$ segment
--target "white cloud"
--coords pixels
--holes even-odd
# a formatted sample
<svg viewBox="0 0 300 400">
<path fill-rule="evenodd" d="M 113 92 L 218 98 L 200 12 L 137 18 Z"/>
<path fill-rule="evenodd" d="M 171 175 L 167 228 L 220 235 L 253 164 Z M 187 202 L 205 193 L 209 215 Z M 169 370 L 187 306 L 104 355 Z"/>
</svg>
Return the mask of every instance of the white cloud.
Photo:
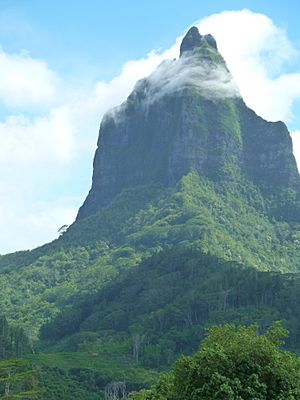
<svg viewBox="0 0 300 400">
<path fill-rule="evenodd" d="M 35 199 L 26 198 L 26 193 L 21 193 L 19 189 L 12 188 L 8 194 L 9 185 L 5 185 L 5 191 L 1 189 L 1 196 L 0 219 L 1 223 L 0 238 L 0 253 L 4 253 L 19 250 L 31 249 L 40 244 L 46 243 L 58 236 L 58 228 L 64 223 L 69 224 L 74 221 L 74 215 L 76 215 L 77 207 L 76 201 L 70 197 L 63 199 L 59 198 L 51 202 L 40 202 Z M 38 188 L 36 188 L 36 197 L 38 197 Z M 23 195 L 20 199 L 21 194 Z"/>
<path fill-rule="evenodd" d="M 273 121 L 278 120 L 289 121 L 292 117 L 292 107 L 295 100 L 300 97 L 300 73 L 282 73 L 282 67 L 296 57 L 297 53 L 293 46 L 289 41 L 285 31 L 275 25 L 271 19 L 264 15 L 252 12 L 248 10 L 240 11 L 225 11 L 221 13 L 212 15 L 197 23 L 198 28 L 202 34 L 210 33 L 216 38 L 219 50 L 223 56 L 239 87 L 241 93 L 248 106 L 254 109 L 260 116 Z"/>
<path fill-rule="evenodd" d="M 7 53 L 0 47 L 0 102 L 6 106 L 11 108 L 22 107 L 45 107 L 50 105 L 56 98 L 60 81 L 57 74 L 49 68 L 45 62 L 32 58 L 27 52 L 23 51 L 18 54 L 11 54 Z"/>
<path fill-rule="evenodd" d="M 105 112 L 125 100 L 138 80 L 150 74 L 163 60 L 178 57 L 180 43 L 183 37 L 179 37 L 171 48 L 163 52 L 151 51 L 144 59 L 128 61 L 123 67 L 120 74 L 109 82 L 101 81 L 89 89 L 74 88 L 68 88 L 67 83 L 43 61 L 34 59 L 24 53 L 10 55 L 0 50 L 0 102 L 15 111 L 18 106 L 18 112 L 11 113 L 0 121 L 0 179 L 1 183 L 0 204 L 0 219 L 2 227 L 0 253 L 39 245 L 55 236 L 58 228 L 65 223 L 70 223 L 75 217 L 77 209 L 87 193 L 90 177 L 86 177 L 85 184 L 79 184 L 79 177 L 84 171 L 91 170 L 92 159 L 95 148 L 100 120 Z M 267 16 L 244 10 L 242 11 L 230 11 L 216 14 L 196 23 L 202 34 L 211 33 L 215 36 L 219 49 L 234 77 L 247 104 L 266 119 L 273 120 L 281 119 L 287 121 L 293 117 L 293 105 L 295 100 L 300 97 L 300 74 L 296 72 L 292 74 L 282 73 L 284 64 L 294 60 L 296 52 L 283 29 L 277 27 Z M 293 137 L 296 158 L 300 161 L 300 141 L 296 132 Z M 79 186 L 83 189 L 78 194 Z"/>
<path fill-rule="evenodd" d="M 160 54 L 154 50 L 148 53 L 147 57 L 139 60 L 132 60 L 127 62 L 123 67 L 120 75 L 114 78 L 110 82 L 101 81 L 96 84 L 95 93 L 100 113 L 104 114 L 109 109 L 121 103 L 129 95 L 137 81 L 151 74 L 160 63 L 167 59 L 172 59 L 178 56 L 179 46 L 179 39 L 177 39 L 176 43 L 169 49 Z"/>
<path fill-rule="evenodd" d="M 35 166 L 41 163 L 49 162 L 60 163 L 67 162 L 71 159 L 75 149 L 74 134 L 74 128 L 69 113 L 68 106 L 63 107 L 51 110 L 48 115 L 33 118 L 23 115 L 12 115 L 7 117 L 4 121 L 0 122 L 0 139 L 1 143 L 0 152 L 0 165 L 8 166 L 10 164 L 15 167 Z"/>
<path fill-rule="evenodd" d="M 232 77 L 224 65 L 212 66 L 209 62 L 205 61 L 200 62 L 196 62 L 194 56 L 186 55 L 176 60 L 168 60 L 161 63 L 153 73 L 149 76 L 147 80 L 142 80 L 137 83 L 135 87 L 139 96 L 143 95 L 147 104 L 155 102 L 158 99 L 166 95 L 192 86 L 196 90 L 203 96 L 207 98 L 217 98 L 236 97 L 240 96 L 238 89 Z"/>
<path fill-rule="evenodd" d="M 226 11 L 212 15 L 195 23 L 201 34 L 211 33 L 216 38 L 219 50 L 225 59 L 229 69 L 232 73 L 242 95 L 247 104 L 263 117 L 271 121 L 282 120 L 288 123 L 293 117 L 292 110 L 294 102 L 300 97 L 300 73 L 282 73 L 284 65 L 296 59 L 298 53 L 289 40 L 285 31 L 274 24 L 270 18 L 264 15 L 247 10 L 240 11 Z M 96 87 L 96 91 L 101 111 L 114 106 L 124 100 L 137 80 L 149 75 L 162 61 L 178 57 L 180 44 L 183 36 L 179 36 L 171 48 L 160 54 L 154 51 L 150 52 L 145 59 L 127 62 L 124 66 L 120 75 L 109 82 L 99 82 Z"/>
</svg>

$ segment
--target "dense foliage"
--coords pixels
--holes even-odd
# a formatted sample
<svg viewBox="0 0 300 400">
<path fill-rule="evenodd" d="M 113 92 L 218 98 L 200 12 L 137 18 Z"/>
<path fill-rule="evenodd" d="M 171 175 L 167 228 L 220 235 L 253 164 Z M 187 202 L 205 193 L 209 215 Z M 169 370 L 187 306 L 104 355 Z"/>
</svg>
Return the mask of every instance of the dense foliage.
<svg viewBox="0 0 300 400">
<path fill-rule="evenodd" d="M 156 380 L 158 371 L 169 368 L 180 354 L 193 354 L 207 329 L 217 323 L 232 322 L 238 325 L 256 323 L 263 330 L 280 318 L 292 332 L 286 346 L 300 352 L 300 299 L 300 179 L 292 152 L 292 143 L 285 124 L 265 121 L 248 108 L 231 84 L 231 76 L 212 36 L 201 36 L 195 26 L 188 33 L 182 44 L 180 58 L 160 65 L 155 73 L 138 83 L 125 103 L 104 117 L 94 163 L 92 187 L 73 225 L 56 240 L 37 249 L 0 256 L 0 311 L 0 355 L 0 397 L 29 400 L 42 396 L 44 400 L 90 400 L 123 398 L 127 392 L 150 386 Z M 277 338 L 281 331 L 275 327 L 263 336 L 257 336 L 253 327 L 236 330 L 231 326 L 211 330 L 201 349 L 195 356 L 181 358 L 171 373 L 163 376 L 153 389 L 132 396 L 141 399 L 277 399 L 294 400 L 298 395 L 295 375 L 299 370 L 296 359 L 278 348 Z M 43 391 L 37 390 L 37 379 Z M 224 79 L 219 86 L 220 73 Z"/>
<path fill-rule="evenodd" d="M 9 400 L 36 400 L 41 399 L 42 393 L 38 386 L 38 382 L 37 378 L 38 374 L 28 363 L 23 360 L 7 360 L 5 361 L 0 361 L 0 397 Z"/>
<path fill-rule="evenodd" d="M 15 359 L 20 358 L 25 354 L 33 350 L 32 346 L 32 342 L 26 336 L 23 329 L 16 326 L 9 325 L 4 315 L 0 316 L 0 360 L 15 358 Z"/>
<path fill-rule="evenodd" d="M 118 379 L 132 389 L 148 385 L 155 379 L 153 371 L 148 372 L 145 368 L 160 369 L 171 365 L 181 353 L 190 354 L 195 351 L 207 327 L 230 320 L 238 324 L 257 322 L 262 327 L 268 327 L 274 320 L 283 319 L 291 332 L 287 346 L 299 352 L 299 279 L 297 273 L 299 265 L 300 228 L 296 223 L 286 222 L 282 216 L 274 218 L 273 199 L 264 197 L 260 191 L 249 182 L 239 183 L 231 181 L 215 183 L 192 171 L 173 188 L 165 188 L 155 185 L 139 187 L 125 191 L 95 216 L 79 221 L 56 241 L 36 250 L 0 257 L 1 311 L 5 313 L 9 322 L 15 321 L 26 333 L 30 337 L 28 354 L 33 351 L 49 353 L 34 355 L 33 361 L 41 367 L 41 379 L 49 389 L 45 395 L 45 399 L 54 400 L 52 393 L 73 393 L 80 387 L 84 398 L 94 400 L 95 396 L 102 396 L 106 386 Z M 42 325 L 41 342 L 36 342 Z M 295 272 L 283 274 L 274 271 Z"/>
<path fill-rule="evenodd" d="M 299 225 L 274 219 L 271 215 L 272 201 L 264 198 L 257 188 L 245 181 L 243 186 L 230 182 L 216 184 L 192 172 L 178 183 L 174 188 L 164 189 L 154 186 L 136 188 L 125 191 L 107 207 L 94 217 L 84 219 L 73 226 L 58 240 L 39 249 L 27 252 L 0 257 L 0 282 L 2 295 L 0 299 L 0 308 L 10 321 L 15 321 L 26 330 L 28 336 L 36 338 L 41 325 L 55 316 L 63 309 L 87 294 L 98 292 L 121 273 L 139 264 L 142 259 L 168 246 L 184 245 L 214 255 L 226 261 L 233 261 L 262 270 L 293 272 L 299 271 L 299 258 L 300 232 Z"/>
<path fill-rule="evenodd" d="M 132 359 L 135 363 L 154 368 L 170 365 L 182 353 L 190 353 L 196 350 L 198 344 L 207 326 L 228 321 L 239 323 L 257 322 L 262 327 L 268 327 L 274 320 L 284 319 L 291 332 L 288 344 L 290 348 L 299 349 L 300 345 L 298 333 L 300 329 L 299 314 L 300 276 L 275 273 L 260 272 L 253 268 L 245 268 L 238 264 L 221 260 L 213 256 L 183 247 L 173 247 L 150 257 L 136 267 L 121 276 L 96 295 L 87 297 L 83 302 L 76 301 L 74 305 L 66 309 L 52 321 L 42 327 L 41 338 L 48 341 L 47 346 L 54 341 L 54 349 L 62 351 L 80 351 L 85 350 L 98 351 L 104 348 L 111 352 L 116 352 Z"/>
<path fill-rule="evenodd" d="M 242 327 L 236 329 L 234 325 L 217 326 L 210 329 L 208 336 L 203 342 L 199 351 L 191 357 L 182 356 L 177 362 L 171 372 L 162 376 L 159 381 L 152 389 L 129 395 L 130 400 L 254 400 L 298 400 L 300 396 L 300 359 L 291 353 L 281 349 L 282 341 L 287 332 L 276 323 L 265 334 L 259 335 L 256 326 Z"/>
</svg>

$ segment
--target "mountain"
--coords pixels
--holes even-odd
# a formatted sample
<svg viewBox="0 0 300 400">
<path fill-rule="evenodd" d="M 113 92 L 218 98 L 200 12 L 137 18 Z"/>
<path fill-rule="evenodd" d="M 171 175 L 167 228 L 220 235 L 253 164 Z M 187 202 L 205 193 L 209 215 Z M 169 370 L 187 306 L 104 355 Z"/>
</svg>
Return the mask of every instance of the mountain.
<svg viewBox="0 0 300 400">
<path fill-rule="evenodd" d="M 268 122 L 259 117 L 245 105 L 224 60 L 218 51 L 216 43 L 211 35 L 201 36 L 196 28 L 192 27 L 182 41 L 179 59 L 164 62 L 148 77 L 138 82 L 126 102 L 106 115 L 101 123 L 98 145 L 94 160 L 93 181 L 91 190 L 78 214 L 78 220 L 94 214 L 111 202 L 113 198 L 125 189 L 156 182 L 169 186 L 173 185 L 192 170 L 215 181 L 220 180 L 233 179 L 237 180 L 242 176 L 251 181 L 267 194 L 276 193 L 286 188 L 296 191 L 299 196 L 300 184 L 299 176 L 292 152 L 292 142 L 286 126 L 281 122 Z"/>
<path fill-rule="evenodd" d="M 291 332 L 288 347 L 300 352 L 299 294 L 300 290 L 300 201 L 299 176 L 292 150 L 292 141 L 283 122 L 267 122 L 246 106 L 212 35 L 201 36 L 194 26 L 187 33 L 182 42 L 178 59 L 163 62 L 150 76 L 138 82 L 125 102 L 107 113 L 102 120 L 94 163 L 92 187 L 73 224 L 56 240 L 34 250 L 0 256 L 0 309 L 12 327 L 12 332 L 22 332 L 28 353 L 27 358 L 41 369 L 40 381 L 47 389 L 46 400 L 74 398 L 92 400 L 104 398 L 103 390 L 113 383 L 126 381 L 128 390 L 137 389 L 153 382 L 159 370 L 166 368 L 182 353 L 191 353 L 197 348 L 206 328 L 216 323 L 231 321 L 242 325 L 257 322 L 262 330 L 278 319 L 284 320 Z"/>
</svg>

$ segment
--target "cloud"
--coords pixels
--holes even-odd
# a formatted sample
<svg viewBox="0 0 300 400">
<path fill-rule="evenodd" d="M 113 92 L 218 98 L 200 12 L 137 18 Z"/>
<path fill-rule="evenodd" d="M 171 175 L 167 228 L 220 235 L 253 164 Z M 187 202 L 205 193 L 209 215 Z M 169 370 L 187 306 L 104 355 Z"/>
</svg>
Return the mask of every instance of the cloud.
<svg viewBox="0 0 300 400">
<path fill-rule="evenodd" d="M 217 41 L 218 48 L 231 72 L 242 96 L 250 108 L 254 109 L 261 116 L 272 121 L 282 120 L 286 122 L 293 120 L 293 104 L 300 96 L 300 72 L 288 73 L 283 72 L 286 66 L 296 60 L 298 53 L 288 38 L 285 30 L 275 25 L 271 19 L 265 15 L 246 10 L 240 11 L 225 11 L 208 17 L 194 23 L 198 27 L 201 34 L 213 34 Z M 96 88 L 101 104 L 106 104 L 108 109 L 123 101 L 130 92 L 137 80 L 149 75 L 162 61 L 177 58 L 179 54 L 179 48 L 183 35 L 178 37 L 175 44 L 169 49 L 161 53 L 152 50 L 145 59 L 127 62 L 124 66 L 120 75 L 109 82 L 99 82 Z M 155 71 L 152 78 L 155 79 Z"/>
<path fill-rule="evenodd" d="M 67 106 L 51 110 L 48 115 L 33 118 L 25 115 L 10 115 L 4 121 L 0 122 L 0 139 L 1 143 L 0 152 L 0 164 L 4 167 L 11 164 L 11 167 L 16 167 L 35 166 L 41 163 L 62 163 L 67 162 L 71 159 L 75 149 L 74 136 L 74 127 L 69 116 L 69 111 Z"/>
<path fill-rule="evenodd" d="M 41 202 L 35 199 L 30 203 L 31 198 L 27 198 L 25 189 L 21 192 L 17 189 L 6 185 L 0 189 L 1 196 L 0 219 L 1 223 L 0 240 L 0 253 L 12 252 L 18 250 L 31 249 L 40 244 L 46 243 L 58 236 L 58 228 L 64 223 L 68 224 L 72 223 L 76 214 L 77 208 L 76 200 L 71 198 L 57 198 L 53 201 L 45 201 Z M 36 199 L 39 194 L 36 193 Z M 36 188 L 36 192 L 40 189 Z M 14 183 L 17 184 L 17 179 Z"/>
<path fill-rule="evenodd" d="M 300 73 L 283 73 L 283 67 L 295 59 L 297 55 L 297 51 L 290 42 L 287 37 L 285 30 L 276 26 L 270 18 L 264 15 L 245 10 L 239 11 L 226 11 L 212 15 L 196 23 L 202 34 L 210 33 L 217 39 L 218 47 L 235 79 L 242 95 L 248 106 L 253 109 L 261 116 L 271 121 L 282 120 L 288 123 L 293 117 L 293 105 L 295 100 L 300 97 Z"/>
<path fill-rule="evenodd" d="M 58 75 L 48 67 L 45 62 L 32 58 L 26 51 L 22 51 L 18 54 L 11 54 L 7 53 L 0 47 L 0 102 L 7 107 L 12 108 L 46 107 L 55 101 L 58 94 L 60 81 Z"/>
<path fill-rule="evenodd" d="M 130 93 L 135 85 L 137 81 L 151 74 L 157 66 L 167 59 L 172 59 L 178 56 L 180 42 L 179 44 L 179 38 L 172 47 L 162 53 L 153 50 L 147 54 L 146 58 L 138 60 L 132 60 L 125 63 L 121 71 L 120 75 L 114 78 L 110 82 L 101 81 L 96 84 L 95 93 L 100 113 L 104 114 L 109 109 L 123 102 Z"/>
<path fill-rule="evenodd" d="M 164 51 L 151 51 L 143 59 L 127 61 L 124 65 L 120 74 L 109 81 L 100 81 L 88 88 L 79 86 L 70 88 L 67 81 L 49 67 L 45 61 L 35 59 L 26 53 L 8 54 L 0 49 L 0 103 L 9 109 L 0 122 L 0 178 L 1 182 L 0 197 L 0 217 L 2 228 L 0 253 L 37 246 L 54 238 L 60 225 L 71 223 L 89 188 L 93 154 L 96 147 L 99 125 L 102 117 L 107 110 L 122 103 L 130 93 L 137 80 L 149 75 L 165 60 L 171 60 L 178 57 L 181 35 L 171 48 Z M 242 95 L 249 106 L 266 119 L 291 121 L 293 117 L 293 104 L 300 96 L 299 72 L 286 73 L 284 68 L 298 56 L 284 30 L 278 27 L 267 16 L 246 10 L 225 12 L 208 17 L 196 23 L 202 34 L 212 33 L 217 41 L 218 47 L 235 79 Z M 159 73 L 163 76 L 162 92 L 175 89 L 174 84 L 179 85 L 191 78 L 184 76 L 184 69 L 170 62 L 160 67 Z M 300 146 L 299 133 L 293 133 L 294 151 L 299 164 L 300 160 Z M 233 84 L 220 71 L 213 71 L 218 83 L 223 81 L 226 89 Z M 151 80 L 156 90 L 161 75 L 152 74 Z M 209 79 L 209 89 L 213 90 L 213 80 Z M 171 71 L 175 80 L 170 79 Z"/>
<path fill-rule="evenodd" d="M 203 61 L 199 62 L 195 56 L 191 54 L 187 54 L 178 59 L 169 60 L 161 63 L 153 73 L 149 77 L 138 82 L 135 87 L 133 95 L 144 98 L 147 104 L 151 104 L 164 96 L 191 87 L 204 97 L 211 99 L 218 98 L 236 97 L 240 96 L 238 89 L 231 75 L 223 64 L 217 65 L 213 65 L 207 61 Z"/>
</svg>

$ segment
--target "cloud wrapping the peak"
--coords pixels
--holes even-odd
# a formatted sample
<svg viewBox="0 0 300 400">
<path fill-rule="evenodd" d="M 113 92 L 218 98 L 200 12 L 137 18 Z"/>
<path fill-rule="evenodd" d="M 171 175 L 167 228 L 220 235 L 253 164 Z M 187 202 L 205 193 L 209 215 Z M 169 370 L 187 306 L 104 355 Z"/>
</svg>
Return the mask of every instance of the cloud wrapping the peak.
<svg viewBox="0 0 300 400">
<path fill-rule="evenodd" d="M 223 64 L 213 64 L 208 61 L 198 62 L 193 54 L 188 54 L 178 59 L 166 61 L 161 64 L 147 79 L 141 81 L 137 86 L 137 91 L 144 89 L 147 101 L 151 103 L 164 96 L 173 93 L 189 88 L 196 90 L 205 98 L 212 99 L 236 97 L 240 96 L 238 89 L 231 75 Z"/>
<path fill-rule="evenodd" d="M 286 63 L 294 60 L 297 55 L 297 51 L 290 42 L 287 37 L 285 30 L 276 26 L 270 18 L 264 15 L 245 10 L 239 11 L 226 11 L 212 15 L 200 21 L 196 24 L 202 34 L 210 33 L 216 38 L 219 50 L 225 59 L 228 67 L 237 82 L 242 96 L 249 107 L 253 109 L 261 116 L 271 121 L 282 120 L 286 122 L 293 118 L 292 107 L 295 100 L 300 97 L 300 73 L 282 73 L 282 69 Z"/>
</svg>

